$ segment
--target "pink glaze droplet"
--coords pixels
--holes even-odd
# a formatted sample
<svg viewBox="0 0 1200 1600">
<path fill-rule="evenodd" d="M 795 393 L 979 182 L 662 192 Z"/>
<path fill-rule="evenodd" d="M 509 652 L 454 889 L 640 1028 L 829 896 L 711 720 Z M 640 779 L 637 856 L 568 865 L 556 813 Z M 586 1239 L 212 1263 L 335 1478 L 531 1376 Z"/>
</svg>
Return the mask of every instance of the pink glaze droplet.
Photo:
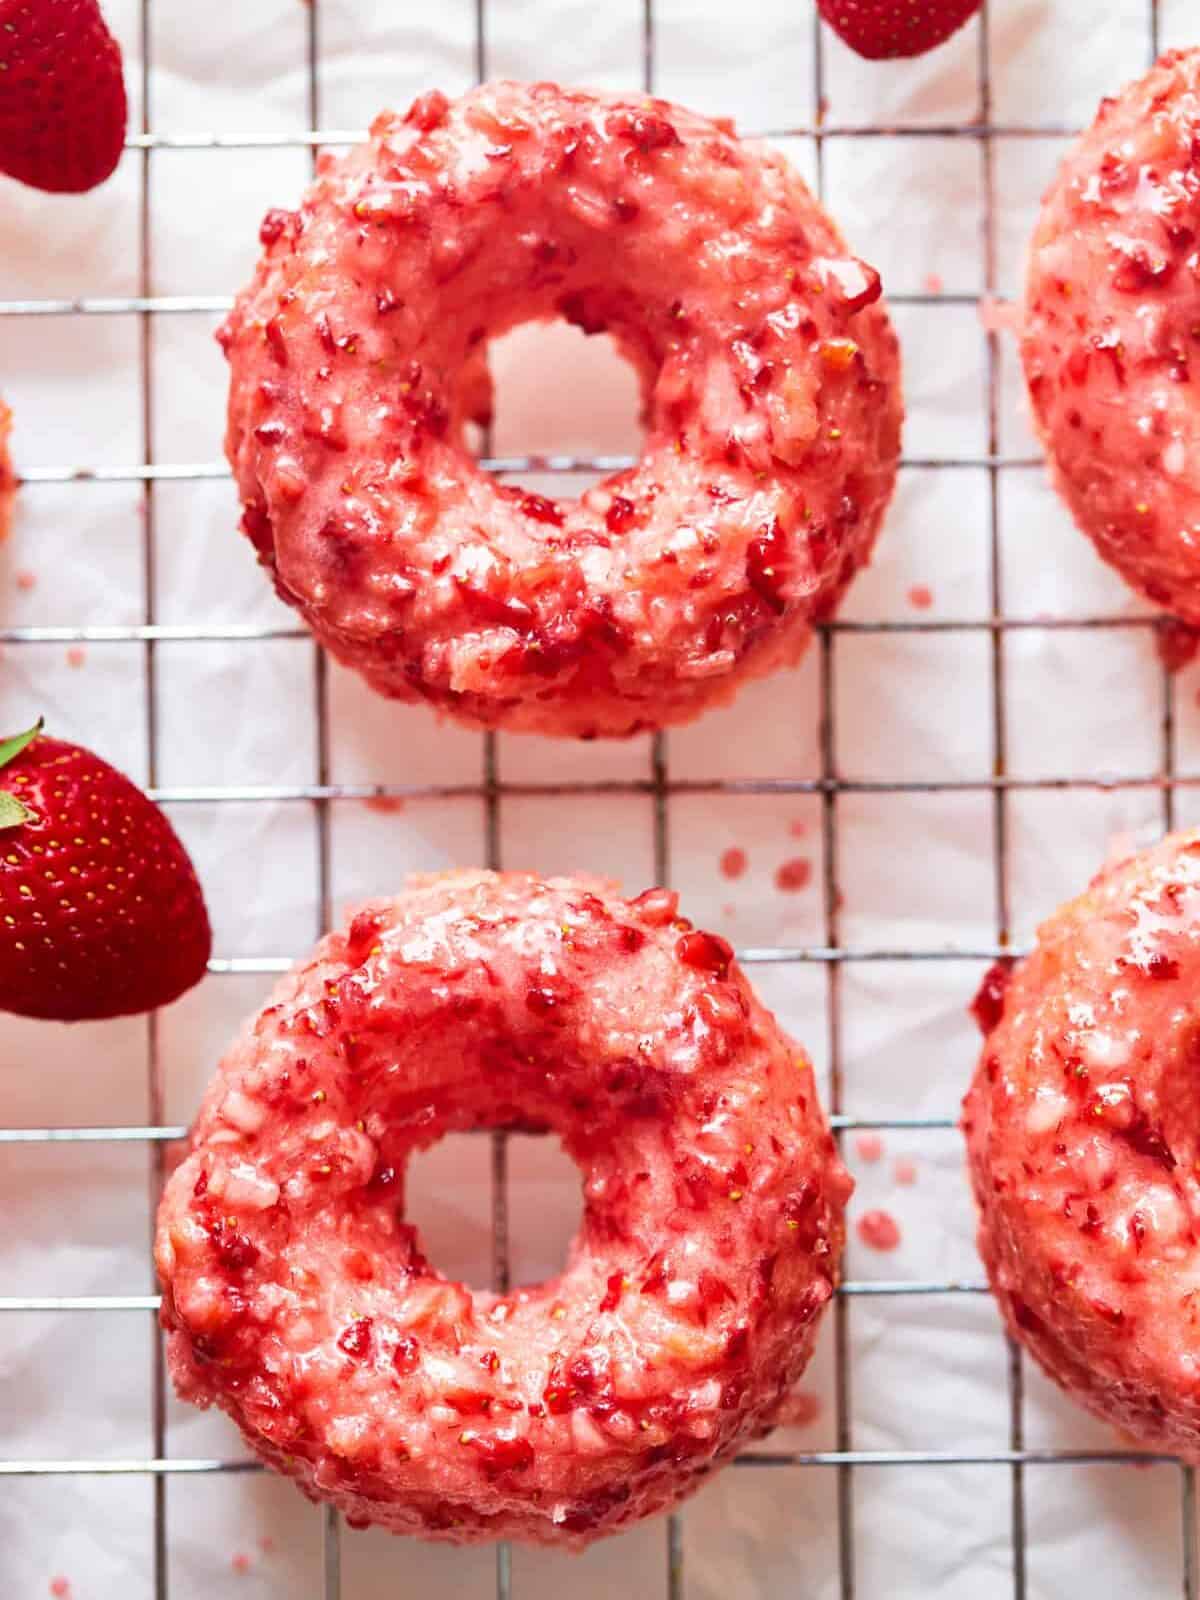
<svg viewBox="0 0 1200 1600">
<path fill-rule="evenodd" d="M 855 1138 L 855 1150 L 860 1160 L 869 1163 L 874 1163 L 880 1160 L 884 1152 L 884 1143 L 879 1134 L 871 1131 L 865 1131 L 857 1134 Z"/>
<path fill-rule="evenodd" d="M 25 569 L 21 569 L 15 575 L 15 582 L 18 589 L 26 592 L 31 591 L 36 587 L 37 579 L 35 572 Z"/>
<path fill-rule="evenodd" d="M 779 1425 L 801 1427 L 811 1426 L 818 1418 L 822 1409 L 820 1396 L 805 1390 L 795 1390 L 785 1398 L 778 1417 Z"/>
<path fill-rule="evenodd" d="M 812 875 L 811 863 L 804 857 L 796 857 L 785 862 L 777 870 L 775 876 L 775 884 L 780 891 L 789 893 L 801 891 L 810 883 Z"/>
<path fill-rule="evenodd" d="M 66 653 L 66 659 L 69 666 L 73 669 L 80 669 L 86 663 L 86 650 L 81 646 L 77 645 L 69 647 Z"/>
<path fill-rule="evenodd" d="M 720 859 L 720 869 L 724 877 L 731 879 L 738 879 L 745 873 L 748 863 L 748 859 L 745 851 L 739 847 L 732 847 L 725 850 Z"/>
<path fill-rule="evenodd" d="M 71 1586 L 69 1580 L 64 1576 L 59 1575 L 52 1578 L 49 1584 L 49 1593 L 57 1600 L 69 1600 L 71 1593 Z"/>
<path fill-rule="evenodd" d="M 927 610 L 932 606 L 934 597 L 931 589 L 925 585 L 913 585 L 908 592 L 908 598 L 911 605 L 917 610 Z"/>
<path fill-rule="evenodd" d="M 916 1183 L 917 1175 L 917 1169 L 915 1164 L 910 1158 L 897 1158 L 894 1167 L 894 1179 L 897 1184 L 903 1186 L 911 1186 Z"/>
<path fill-rule="evenodd" d="M 927 293 L 933 295 L 941 295 L 944 290 L 944 281 L 940 274 L 931 271 L 925 276 L 924 286 Z"/>
<path fill-rule="evenodd" d="M 806 837 L 809 831 L 809 826 L 807 821 L 803 819 L 793 819 L 789 824 L 788 830 L 791 837 L 799 839 Z"/>
<path fill-rule="evenodd" d="M 258 1543 L 259 1549 L 265 1554 L 269 1554 L 273 1552 L 275 1548 L 275 1542 L 272 1536 L 268 1535 L 264 1535 L 259 1538 Z"/>
<path fill-rule="evenodd" d="M 405 802 L 402 797 L 378 795 L 367 798 L 365 803 L 368 809 L 375 812 L 386 814 L 396 814 L 402 812 L 405 808 Z"/>
<path fill-rule="evenodd" d="M 231 1559 L 232 1570 L 239 1575 L 245 1575 L 251 1570 L 251 1560 L 248 1554 L 239 1551 L 234 1553 Z"/>
<path fill-rule="evenodd" d="M 891 1214 L 883 1210 L 872 1210 L 863 1214 L 857 1221 L 857 1232 L 862 1243 L 872 1249 L 882 1252 L 887 1252 L 896 1249 L 902 1240 L 899 1225 Z"/>
<path fill-rule="evenodd" d="M 1019 335 L 1021 328 L 1021 313 L 1019 305 L 986 294 L 979 302 L 979 312 L 980 320 L 986 332 L 993 334 L 1009 333 Z"/>
</svg>

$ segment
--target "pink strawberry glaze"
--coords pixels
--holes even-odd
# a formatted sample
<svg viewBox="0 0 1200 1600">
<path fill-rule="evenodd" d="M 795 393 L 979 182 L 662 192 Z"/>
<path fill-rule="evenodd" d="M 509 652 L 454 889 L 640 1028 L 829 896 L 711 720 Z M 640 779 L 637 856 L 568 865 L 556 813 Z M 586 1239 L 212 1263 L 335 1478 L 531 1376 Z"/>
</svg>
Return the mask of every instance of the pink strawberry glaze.
<svg viewBox="0 0 1200 1600">
<path fill-rule="evenodd" d="M 866 1163 L 873 1164 L 880 1161 L 884 1153 L 884 1141 L 878 1133 L 871 1131 L 859 1132 L 855 1137 L 854 1144 L 855 1152 L 859 1159 Z"/>
<path fill-rule="evenodd" d="M 883 1209 L 872 1209 L 862 1214 L 857 1220 L 856 1231 L 862 1243 L 877 1252 L 889 1252 L 899 1247 L 902 1237 L 899 1225 L 893 1215 Z"/>
<path fill-rule="evenodd" d="M 1153 849 L 1104 869 L 1082 896 L 1059 910 L 1040 930 L 1035 951 L 1013 968 L 1006 988 L 978 1010 L 986 1042 L 962 1115 L 979 1215 L 979 1247 L 1008 1327 L 1058 1383 L 1092 1411 L 1150 1445 L 1200 1461 L 1200 1135 L 1197 1117 L 1200 1047 L 1195 998 L 1200 989 L 1200 832 L 1172 836 Z"/>
<path fill-rule="evenodd" d="M 16 488 L 16 477 L 12 466 L 8 447 L 11 430 L 12 414 L 10 409 L 0 400 L 0 543 L 4 540 L 10 531 Z"/>
<path fill-rule="evenodd" d="M 1146 76 L 1103 104 L 1094 125 L 1065 160 L 1046 198 L 1032 246 L 1024 305 L 1023 359 L 1036 422 L 1045 443 L 1055 481 L 1078 524 L 1094 541 L 1101 555 L 1149 600 L 1189 620 L 1200 622 L 1200 417 L 1191 380 L 1193 362 L 1200 354 L 1200 50 L 1167 53 Z"/>
<path fill-rule="evenodd" d="M 472 725 L 576 736 L 621 735 L 686 719 L 730 697 L 740 682 L 798 659 L 815 618 L 831 613 L 854 572 L 867 561 L 895 479 L 901 418 L 898 353 L 874 271 L 850 255 L 836 228 L 779 154 L 668 102 L 499 82 L 450 102 L 435 91 L 374 121 L 369 142 L 338 161 L 327 157 L 298 211 L 267 213 L 264 258 L 219 334 L 232 366 L 226 447 L 243 501 L 243 526 L 280 591 L 333 652 L 386 696 L 427 702 Z M 612 337 L 641 376 L 648 438 L 641 461 L 575 499 L 550 499 L 495 482 L 465 452 L 461 428 L 491 411 L 486 343 L 520 322 L 558 317 Z"/>
<path fill-rule="evenodd" d="M 768 1431 L 811 1355 L 818 1317 L 835 1290 L 850 1186 L 816 1099 L 810 1064 L 753 995 L 724 941 L 677 918 L 675 895 L 655 889 L 628 903 L 599 882 L 468 872 L 412 880 L 398 899 L 373 901 L 294 970 L 234 1045 L 209 1089 L 192 1133 L 191 1154 L 166 1184 L 155 1244 L 171 1372 L 181 1397 L 227 1410 L 258 1454 L 353 1521 L 461 1543 L 503 1537 L 577 1546 L 677 1502 L 745 1441 Z M 559 1137 L 584 1174 L 584 1221 L 561 1277 L 504 1295 L 474 1292 L 438 1276 L 402 1215 L 406 1160 L 448 1132 L 500 1126 L 544 1130 Z"/>
</svg>

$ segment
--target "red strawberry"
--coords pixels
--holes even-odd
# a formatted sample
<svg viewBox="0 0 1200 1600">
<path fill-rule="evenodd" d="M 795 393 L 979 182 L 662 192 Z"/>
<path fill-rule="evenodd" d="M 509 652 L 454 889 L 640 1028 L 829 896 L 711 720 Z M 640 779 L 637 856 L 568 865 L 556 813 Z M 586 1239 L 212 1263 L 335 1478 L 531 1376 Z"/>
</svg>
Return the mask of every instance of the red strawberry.
<svg viewBox="0 0 1200 1600">
<path fill-rule="evenodd" d="M 918 56 L 942 44 L 980 9 L 983 0 L 817 0 L 818 9 L 825 20 L 852 49 L 869 60 Z"/>
<path fill-rule="evenodd" d="M 64 1021 L 102 1018 L 147 1011 L 170 1002 L 201 979 L 211 950 L 211 932 L 203 898 L 192 864 L 165 815 L 129 780 L 86 749 L 42 736 L 38 726 L 0 745 L 0 1008 L 25 1015 Z"/>
<path fill-rule="evenodd" d="M 127 105 L 120 48 L 106 26 L 95 0 L 0 0 L 0 170 L 29 185 L 53 192 L 83 192 L 103 182 L 114 170 L 121 153 L 127 123 Z"/>
</svg>

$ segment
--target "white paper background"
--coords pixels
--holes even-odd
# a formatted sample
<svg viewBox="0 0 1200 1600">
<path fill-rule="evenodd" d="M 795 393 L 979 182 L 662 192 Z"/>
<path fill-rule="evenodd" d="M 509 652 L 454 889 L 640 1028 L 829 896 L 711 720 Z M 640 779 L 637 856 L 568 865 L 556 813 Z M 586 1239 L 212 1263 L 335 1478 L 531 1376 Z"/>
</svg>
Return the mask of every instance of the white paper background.
<svg viewBox="0 0 1200 1600">
<path fill-rule="evenodd" d="M 856 948 L 982 947 L 996 940 L 990 648 L 986 632 L 839 635 L 834 654 L 835 759 L 845 779 L 975 784 L 942 793 L 847 793 L 836 804 L 843 941 Z M 978 23 L 943 50 L 914 64 L 867 66 L 826 36 L 821 56 L 829 126 L 893 125 L 894 139 L 828 139 L 823 166 L 830 203 L 893 293 L 923 296 L 936 274 L 945 300 L 895 308 L 906 357 L 910 458 L 987 455 L 986 340 L 972 298 L 984 290 L 985 162 L 974 139 L 912 133 L 981 119 Z M 237 535 L 229 483 L 184 480 L 154 488 L 154 591 L 145 589 L 143 495 L 137 482 L 25 487 L 13 538 L 0 551 L 0 627 L 139 624 L 267 624 L 293 632 Z M 747 945 L 824 942 L 819 800 L 811 796 L 712 794 L 714 780 L 819 777 L 817 660 L 668 739 L 669 831 L 672 875 L 693 914 Z M 483 860 L 482 740 L 380 702 L 335 668 L 328 687 L 331 782 L 454 788 L 390 814 L 347 800 L 330 807 L 334 904 L 391 888 L 406 870 Z M 849 1441 L 857 1449 L 1003 1450 L 1010 1442 L 1006 1352 L 989 1299 L 961 1297 L 857 1299 L 848 1307 Z M 261 643 L 161 642 L 153 651 L 158 784 L 168 789 L 311 784 L 318 776 L 311 645 L 288 636 Z M 1152 776 L 1161 762 L 1162 676 L 1148 631 L 1025 630 L 1008 635 L 1003 660 L 1009 769 L 1015 779 Z M 0 1146 L 0 1289 L 8 1296 L 149 1293 L 150 1166 L 144 1145 Z M 14 1460 L 150 1456 L 152 1318 L 141 1312 L 42 1314 L 0 1311 L 0 1455 Z M 308 126 L 305 8 L 298 0 L 200 6 L 153 0 L 150 125 L 157 134 L 285 134 Z M 1005 1597 L 1012 1592 L 1009 1473 L 1001 1467 L 858 1469 L 852 1478 L 853 1550 L 859 1597 Z M 145 459 L 138 316 L 0 320 L 0 387 L 15 409 L 18 466 L 135 465 Z M 1026 1471 L 1029 1596 L 1174 1596 L 1180 1585 L 1180 1480 L 1173 1468 L 1047 1466 Z M 845 1110 L 863 1116 L 953 1115 L 975 1052 L 965 1012 L 980 962 L 847 964 L 839 980 Z M 836 1473 L 814 1467 L 728 1471 L 685 1510 L 682 1592 L 690 1600 L 838 1595 Z M 656 88 L 755 130 L 810 128 L 817 113 L 810 0 L 656 0 Z M 78 1600 L 147 1600 L 154 1592 L 152 1483 L 147 1477 L 7 1477 L 0 1486 L 0 1596 L 34 1600 L 62 1573 Z M 220 957 L 300 955 L 318 928 L 316 813 L 310 803 L 246 799 L 171 807 L 206 880 Z M 262 210 L 294 201 L 308 168 L 306 150 L 155 150 L 149 161 L 151 293 L 228 296 L 250 272 Z M 287 1484 L 263 1475 L 167 1479 L 170 1597 L 319 1597 L 320 1518 Z M 992 0 L 990 116 L 997 125 L 1077 124 L 1148 55 L 1150 1 Z M 844 614 L 856 620 L 981 619 L 988 610 L 989 478 L 982 466 L 906 469 L 874 568 L 857 583 Z M 475 74 L 475 6 L 319 0 L 321 126 L 350 130 L 433 83 L 458 92 Z M 138 294 L 140 152 L 97 195 L 55 201 L 0 183 L 0 299 Z M 0 1124 L 138 1124 L 149 1116 L 146 1022 L 74 1028 L 0 1022 Z M 64 642 L 3 645 L 0 725 L 21 726 L 38 711 L 145 781 L 150 775 L 144 645 L 93 642 L 72 666 Z M 501 349 L 497 450 L 636 448 L 631 383 L 603 349 L 540 331 Z M 887 1257 L 850 1244 L 851 1278 L 978 1278 L 957 1134 L 887 1135 L 884 1161 L 863 1165 L 853 1214 L 880 1204 L 899 1217 L 904 1242 Z M 1006 800 L 1013 938 L 1085 879 L 1117 835 L 1150 835 L 1162 822 L 1160 793 L 1127 783 L 1105 790 L 1014 789 Z M 1013 616 L 1136 613 L 1136 606 L 1069 525 L 1037 468 L 1012 467 L 998 474 L 1001 592 Z M 641 0 L 487 0 L 488 70 L 634 89 L 642 72 Z M 653 875 L 653 798 L 644 793 L 505 796 L 498 817 L 505 864 L 612 872 L 640 889 Z M 146 349 L 154 458 L 176 464 L 219 460 L 225 374 L 208 315 L 159 313 Z M 487 1141 L 457 1139 L 420 1162 L 414 1204 L 437 1262 L 483 1281 L 489 1261 Z M 492 1595 L 494 1553 L 437 1549 L 372 1533 L 343 1535 L 345 1600 Z M 157 1023 L 168 1121 L 185 1121 L 237 1018 L 260 1002 L 268 977 L 214 975 Z M 665 1593 L 666 1526 L 655 1522 L 577 1558 L 515 1550 L 512 1590 L 525 1600 Z M 513 1142 L 511 1204 L 518 1276 L 553 1270 L 579 1209 L 574 1176 L 552 1148 Z M 993 167 L 998 291 L 1009 294 L 1059 139 L 997 138 Z M 528 786 L 650 779 L 649 743 L 587 748 L 500 738 L 500 779 Z M 761 990 L 827 1069 L 831 1028 L 824 968 L 758 968 Z M 1029 1445 L 1106 1448 L 1112 1440 L 1028 1373 L 1025 1425 Z M 170 1404 L 167 1452 L 176 1457 L 241 1454 L 231 1428 Z M 831 1323 L 809 1385 L 824 1401 L 818 1422 L 772 1441 L 806 1451 L 835 1444 Z M 1012 349 L 1001 353 L 1000 452 L 1033 455 Z M 1174 684 L 1180 772 L 1200 775 L 1199 671 Z M 137 0 L 111 0 L 140 119 Z M 1162 0 L 1162 43 L 1189 43 L 1189 0 Z M 804 892 L 780 894 L 774 870 L 799 854 L 815 868 Z M 731 845 L 748 851 L 749 871 L 730 883 L 718 863 Z M 810 137 L 780 141 L 810 177 L 817 167 Z M 895 1157 L 917 1162 L 916 1186 L 895 1186 Z M 1180 788 L 1179 820 L 1200 819 L 1194 788 Z M 913 585 L 933 591 L 930 611 L 913 610 Z"/>
</svg>

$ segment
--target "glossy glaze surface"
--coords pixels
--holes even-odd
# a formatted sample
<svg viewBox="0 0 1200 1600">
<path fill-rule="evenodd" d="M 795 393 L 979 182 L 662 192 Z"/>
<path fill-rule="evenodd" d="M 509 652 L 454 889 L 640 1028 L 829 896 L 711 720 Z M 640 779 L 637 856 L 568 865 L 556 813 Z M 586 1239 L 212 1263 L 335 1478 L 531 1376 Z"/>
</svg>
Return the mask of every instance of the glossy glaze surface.
<svg viewBox="0 0 1200 1600">
<path fill-rule="evenodd" d="M 1200 623 L 1200 413 L 1193 383 L 1200 361 L 1200 49 L 1166 54 L 1149 74 L 1103 104 L 1092 128 L 1066 158 L 1044 202 L 1030 257 L 1024 308 L 1023 358 L 1036 423 L 1044 441 L 1056 483 L 1076 520 L 1105 558 L 1146 598 L 1194 623 Z"/>
<path fill-rule="evenodd" d="M 986 1041 L 962 1116 L 980 1216 L 979 1245 L 1009 1329 L 1065 1389 L 1094 1412 L 1152 1446 L 1200 1460 L 1200 980 L 1200 833 L 1181 834 L 1100 874 L 1086 892 L 1043 924 L 1032 956 L 989 976 L 975 1007 Z"/>
<path fill-rule="evenodd" d="M 869 554 L 895 479 L 901 415 L 897 348 L 874 271 L 855 258 L 798 176 L 771 150 L 665 101 L 592 95 L 547 84 L 494 83 L 451 103 L 437 92 L 375 120 L 369 142 L 340 159 L 327 158 L 298 211 L 267 214 L 262 263 L 220 333 L 232 367 L 227 444 L 243 505 L 243 525 L 278 587 L 330 649 L 385 695 L 425 701 L 469 724 L 576 736 L 621 735 L 688 719 L 751 677 L 793 660 Z M 640 463 L 572 501 L 527 493 L 482 474 L 463 446 L 463 424 L 490 415 L 487 342 L 520 322 L 557 317 L 612 337 L 641 377 L 647 437 Z"/>
<path fill-rule="evenodd" d="M 462 872 L 414 882 L 396 899 L 373 902 L 291 973 L 227 1055 L 205 1099 L 186 1159 L 167 1183 L 156 1234 L 171 1374 L 182 1397 L 227 1410 L 258 1454 L 357 1522 L 459 1542 L 504 1537 L 576 1546 L 675 1503 L 748 1439 L 767 1431 L 810 1356 L 818 1319 L 836 1285 L 850 1181 L 835 1152 L 805 1056 L 755 998 L 724 941 L 678 918 L 675 895 L 655 889 L 630 902 L 596 882 Z M 499 1126 L 545 1130 L 560 1139 L 583 1173 L 584 1221 L 561 1277 L 504 1295 L 471 1291 L 438 1275 L 403 1216 L 406 1160 L 448 1132 Z"/>
</svg>

